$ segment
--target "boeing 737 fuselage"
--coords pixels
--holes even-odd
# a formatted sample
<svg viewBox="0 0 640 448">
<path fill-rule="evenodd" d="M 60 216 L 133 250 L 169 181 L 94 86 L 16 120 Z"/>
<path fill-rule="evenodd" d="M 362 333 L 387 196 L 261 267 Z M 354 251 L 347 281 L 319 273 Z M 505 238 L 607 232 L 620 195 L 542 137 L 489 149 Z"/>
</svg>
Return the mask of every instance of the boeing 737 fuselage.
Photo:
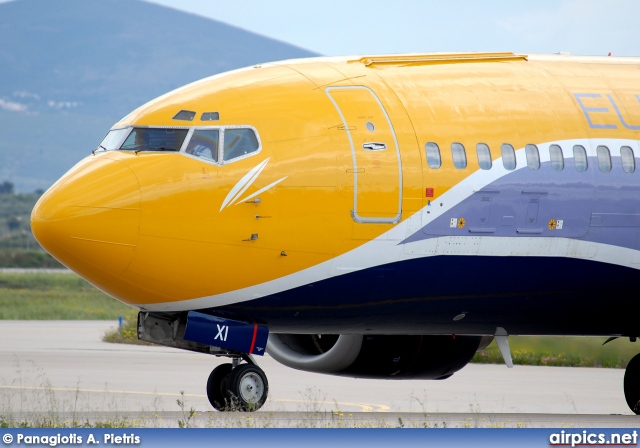
<svg viewBox="0 0 640 448">
<path fill-rule="evenodd" d="M 640 232 L 640 58 L 528 56 L 505 53 L 403 55 L 295 60 L 259 65 L 206 78 L 157 98 L 117 122 L 93 153 L 76 165 L 44 194 L 32 212 L 32 228 L 39 243 L 62 263 L 114 298 L 139 308 L 138 337 L 152 342 L 233 359 L 212 371 L 206 391 L 215 409 L 257 410 L 267 399 L 268 380 L 252 356 L 268 353 L 281 363 L 302 370 L 354 377 L 444 379 L 466 365 L 475 353 L 495 338 L 509 366 L 508 335 L 574 335 L 636 338 L 639 334 Z M 629 407 L 640 414 L 640 358 L 635 356 L 626 371 L 624 389 Z"/>
</svg>

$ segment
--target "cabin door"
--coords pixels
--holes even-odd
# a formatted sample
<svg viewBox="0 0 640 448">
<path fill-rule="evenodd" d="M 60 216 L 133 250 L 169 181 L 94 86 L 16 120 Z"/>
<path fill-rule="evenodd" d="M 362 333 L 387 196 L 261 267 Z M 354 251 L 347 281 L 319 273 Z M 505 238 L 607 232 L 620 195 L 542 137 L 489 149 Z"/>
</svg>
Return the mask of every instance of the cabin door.
<svg viewBox="0 0 640 448">
<path fill-rule="evenodd" d="M 352 216 L 357 223 L 394 223 L 399 221 L 401 217 L 402 189 L 402 176 L 400 154 L 395 133 L 388 115 L 381 102 L 372 90 L 363 86 L 347 86 L 345 87 L 328 87 L 325 91 L 335 106 L 343 123 L 340 129 L 346 133 L 352 153 L 353 169 L 348 171 L 353 177 L 354 194 Z"/>
</svg>

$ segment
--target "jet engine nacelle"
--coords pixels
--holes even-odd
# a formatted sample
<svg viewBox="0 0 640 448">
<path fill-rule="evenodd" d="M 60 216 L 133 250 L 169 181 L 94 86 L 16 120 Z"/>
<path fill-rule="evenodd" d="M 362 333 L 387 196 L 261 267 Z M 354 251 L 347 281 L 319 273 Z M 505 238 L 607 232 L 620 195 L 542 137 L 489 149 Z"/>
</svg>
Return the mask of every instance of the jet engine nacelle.
<svg viewBox="0 0 640 448">
<path fill-rule="evenodd" d="M 360 378 L 397 379 L 443 379 L 448 378 L 467 364 L 484 341 L 482 336 L 425 335 L 320 335 L 298 334 L 270 334 L 266 351 L 279 362 L 289 367 L 305 371 Z"/>
</svg>

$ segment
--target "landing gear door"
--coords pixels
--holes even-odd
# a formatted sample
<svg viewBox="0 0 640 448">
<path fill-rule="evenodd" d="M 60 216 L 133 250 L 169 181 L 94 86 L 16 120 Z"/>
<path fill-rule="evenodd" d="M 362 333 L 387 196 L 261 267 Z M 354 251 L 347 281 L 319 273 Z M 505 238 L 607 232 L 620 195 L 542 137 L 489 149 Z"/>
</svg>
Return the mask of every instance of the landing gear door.
<svg viewBox="0 0 640 448">
<path fill-rule="evenodd" d="M 354 192 L 352 216 L 357 223 L 398 223 L 401 218 L 402 190 L 402 175 L 400 153 L 395 133 L 388 115 L 381 102 L 372 90 L 363 86 L 327 87 L 325 91 L 335 106 L 342 121 L 341 131 L 346 133 L 352 153 L 353 169 L 347 170 L 353 177 Z"/>
</svg>

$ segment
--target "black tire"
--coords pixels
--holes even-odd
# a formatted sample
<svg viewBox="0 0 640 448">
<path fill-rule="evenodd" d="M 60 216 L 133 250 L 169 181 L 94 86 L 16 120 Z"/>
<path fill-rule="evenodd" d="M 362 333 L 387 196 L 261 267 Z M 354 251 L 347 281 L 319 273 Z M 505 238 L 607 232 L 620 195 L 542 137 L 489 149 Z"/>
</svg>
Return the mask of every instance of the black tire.
<svg viewBox="0 0 640 448">
<path fill-rule="evenodd" d="M 636 414 L 640 414 L 640 353 L 631 359 L 626 369 L 624 377 L 624 390 L 625 398 L 630 409 Z"/>
<path fill-rule="evenodd" d="M 268 382 L 265 374 L 258 366 L 250 364 L 243 364 L 236 367 L 229 375 L 227 383 L 227 397 L 233 410 L 248 412 L 256 411 L 262 407 L 266 401 L 268 393 Z"/>
<path fill-rule="evenodd" d="M 227 380 L 228 376 L 232 371 L 232 364 L 226 363 L 218 366 L 213 370 L 209 376 L 206 389 L 208 400 L 215 409 L 219 411 L 224 411 L 228 409 L 227 392 Z"/>
</svg>

